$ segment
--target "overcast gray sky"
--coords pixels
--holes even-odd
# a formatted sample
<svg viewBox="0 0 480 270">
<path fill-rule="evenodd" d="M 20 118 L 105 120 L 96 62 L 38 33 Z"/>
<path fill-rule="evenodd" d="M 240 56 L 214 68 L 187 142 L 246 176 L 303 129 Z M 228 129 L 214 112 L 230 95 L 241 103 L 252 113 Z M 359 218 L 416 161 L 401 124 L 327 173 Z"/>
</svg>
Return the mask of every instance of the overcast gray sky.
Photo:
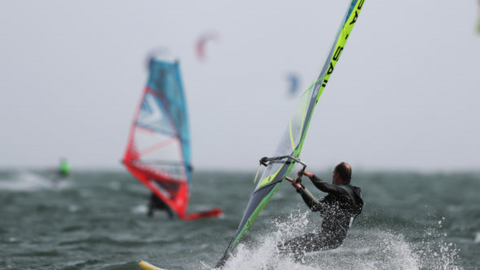
<svg viewBox="0 0 480 270">
<path fill-rule="evenodd" d="M 0 1 L 0 120 L 2 124 L 0 136 L 0 167 L 40 167 L 56 165 L 60 156 L 68 157 L 74 168 L 121 168 L 120 161 L 125 148 L 131 121 L 146 80 L 145 57 L 150 50 L 157 47 L 169 48 L 170 56 L 180 60 L 191 123 L 193 165 L 198 169 L 246 169 L 255 171 L 260 157 L 272 155 L 292 113 L 297 100 L 288 96 L 286 74 L 294 72 L 300 75 L 302 90 L 317 78 L 350 0 L 292 1 L 225 0 L 211 1 L 50 1 Z M 475 32 L 479 11 L 478 1 L 414 0 L 398 1 L 366 0 L 360 17 L 314 114 L 301 158 L 313 168 L 328 168 L 340 161 L 350 162 L 354 168 L 437 171 L 480 168 L 480 106 L 480 35 Z M 207 44 L 207 60 L 201 63 L 195 56 L 195 41 L 205 31 L 216 31 L 220 39 Z"/>
</svg>

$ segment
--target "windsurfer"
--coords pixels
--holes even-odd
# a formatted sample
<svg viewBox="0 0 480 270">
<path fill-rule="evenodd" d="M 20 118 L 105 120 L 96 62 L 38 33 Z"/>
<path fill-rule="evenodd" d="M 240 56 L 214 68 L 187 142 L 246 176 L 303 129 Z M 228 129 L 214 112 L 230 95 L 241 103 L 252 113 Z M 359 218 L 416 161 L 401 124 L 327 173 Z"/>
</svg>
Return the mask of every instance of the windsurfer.
<svg viewBox="0 0 480 270">
<path fill-rule="evenodd" d="M 56 175 L 53 179 L 53 182 L 56 183 L 61 182 L 59 181 L 63 180 L 69 176 L 70 172 L 70 166 L 66 158 L 61 158 L 60 161 L 59 167 L 57 171 Z"/>
<path fill-rule="evenodd" d="M 334 249 L 339 247 L 343 242 L 354 219 L 361 213 L 363 206 L 363 201 L 360 188 L 355 186 L 350 185 L 352 171 L 351 167 L 348 163 L 342 162 L 336 166 L 333 172 L 332 184 L 327 183 L 308 171 L 299 170 L 298 177 L 292 183 L 307 205 L 313 212 L 320 212 L 323 218 L 322 229 L 319 233 L 310 233 L 292 239 L 278 245 L 279 248 L 282 253 L 293 253 L 297 261 L 301 261 L 305 253 L 316 251 Z M 313 184 L 321 191 L 328 193 L 324 198 L 318 201 L 308 193 L 300 182 L 302 175 L 309 177 Z"/>
<path fill-rule="evenodd" d="M 148 217 L 153 217 L 153 213 L 155 209 L 160 210 L 165 210 L 168 214 L 170 219 L 172 219 L 174 218 L 174 214 L 171 208 L 162 200 L 152 192 L 150 198 L 148 209 L 148 214 L 147 212 Z"/>
</svg>

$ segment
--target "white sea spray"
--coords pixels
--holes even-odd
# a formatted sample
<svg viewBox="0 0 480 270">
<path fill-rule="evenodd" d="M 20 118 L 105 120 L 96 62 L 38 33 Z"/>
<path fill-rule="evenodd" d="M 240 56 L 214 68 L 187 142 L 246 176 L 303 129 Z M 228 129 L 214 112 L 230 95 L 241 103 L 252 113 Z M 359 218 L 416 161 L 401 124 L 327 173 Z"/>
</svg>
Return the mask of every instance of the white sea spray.
<svg viewBox="0 0 480 270">
<path fill-rule="evenodd" d="M 251 242 L 239 244 L 236 250 L 223 269 L 230 270 L 251 269 L 255 270 L 286 269 L 308 270 L 313 269 L 353 269 L 397 269 L 401 270 L 420 269 L 461 269 L 457 264 L 459 251 L 454 244 L 445 242 L 445 235 L 438 232 L 438 229 L 430 228 L 426 229 L 424 240 L 419 243 L 410 242 L 403 234 L 385 229 L 353 229 L 340 248 L 332 250 L 308 253 L 302 263 L 295 262 L 292 256 L 280 254 L 277 248 L 277 244 L 302 234 L 319 229 L 319 224 L 313 224 L 308 212 L 294 211 L 281 220 L 277 219 L 272 221 L 271 231 Z M 442 220 L 434 226 L 441 226 Z"/>
</svg>

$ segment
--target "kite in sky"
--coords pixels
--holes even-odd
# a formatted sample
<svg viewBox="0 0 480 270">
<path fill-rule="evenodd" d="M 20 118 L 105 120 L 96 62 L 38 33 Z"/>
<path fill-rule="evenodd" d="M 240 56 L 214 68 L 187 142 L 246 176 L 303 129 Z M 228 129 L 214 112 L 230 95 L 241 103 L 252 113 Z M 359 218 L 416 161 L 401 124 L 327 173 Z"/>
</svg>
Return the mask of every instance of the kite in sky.
<svg viewBox="0 0 480 270">
<path fill-rule="evenodd" d="M 205 60 L 206 56 L 205 48 L 207 43 L 209 43 L 214 40 L 218 40 L 219 39 L 219 35 L 215 32 L 205 32 L 199 37 L 196 43 L 196 53 L 199 60 Z"/>
<path fill-rule="evenodd" d="M 286 80 L 287 78 L 289 84 L 288 88 L 288 92 L 290 96 L 291 96 L 295 95 L 298 91 L 299 87 L 299 76 L 293 73 L 288 73 L 286 77 Z"/>
</svg>

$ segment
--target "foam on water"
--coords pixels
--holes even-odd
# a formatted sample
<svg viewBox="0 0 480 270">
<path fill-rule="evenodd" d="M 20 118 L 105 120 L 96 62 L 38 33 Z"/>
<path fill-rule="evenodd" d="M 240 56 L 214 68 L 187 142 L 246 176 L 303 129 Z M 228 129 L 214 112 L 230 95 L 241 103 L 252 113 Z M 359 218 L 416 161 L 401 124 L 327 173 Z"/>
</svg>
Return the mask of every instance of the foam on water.
<svg viewBox="0 0 480 270">
<path fill-rule="evenodd" d="M 133 212 L 131 213 L 138 214 L 146 214 L 148 211 L 148 207 L 144 204 L 140 205 L 138 205 L 134 207 L 131 211 Z"/>
<path fill-rule="evenodd" d="M 459 250 L 455 244 L 450 242 L 445 241 L 447 234 L 438 232 L 446 218 L 443 217 L 438 221 L 436 226 L 426 228 L 421 242 L 416 244 L 416 253 L 419 254 L 422 266 L 427 269 L 462 269 L 458 266 L 459 256 Z"/>
<path fill-rule="evenodd" d="M 47 178 L 35 173 L 26 171 L 19 171 L 12 173 L 8 178 L 0 179 L 0 190 L 17 191 L 35 191 L 47 189 L 51 189 L 55 187 L 50 179 Z"/>
<path fill-rule="evenodd" d="M 477 232 L 475 238 L 474 243 L 478 244 L 479 242 L 480 244 L 480 232 Z"/>
<path fill-rule="evenodd" d="M 226 270 L 253 269 L 291 269 L 298 270 L 327 269 L 461 269 L 456 264 L 458 257 L 458 249 L 451 243 L 445 243 L 443 235 L 438 234 L 435 229 L 428 228 L 425 232 L 425 240 L 418 244 L 413 244 L 406 240 L 402 234 L 376 229 L 368 230 L 352 230 L 342 246 L 335 250 L 315 252 L 307 254 L 302 263 L 295 262 L 292 256 L 280 254 L 277 248 L 277 244 L 296 236 L 316 230 L 318 225 L 313 226 L 307 217 L 309 213 L 298 211 L 289 215 L 287 219 L 282 221 L 276 220 L 272 222 L 272 231 L 264 236 L 260 236 L 253 242 L 239 244 L 235 252 L 227 262 L 224 268 Z"/>
</svg>

